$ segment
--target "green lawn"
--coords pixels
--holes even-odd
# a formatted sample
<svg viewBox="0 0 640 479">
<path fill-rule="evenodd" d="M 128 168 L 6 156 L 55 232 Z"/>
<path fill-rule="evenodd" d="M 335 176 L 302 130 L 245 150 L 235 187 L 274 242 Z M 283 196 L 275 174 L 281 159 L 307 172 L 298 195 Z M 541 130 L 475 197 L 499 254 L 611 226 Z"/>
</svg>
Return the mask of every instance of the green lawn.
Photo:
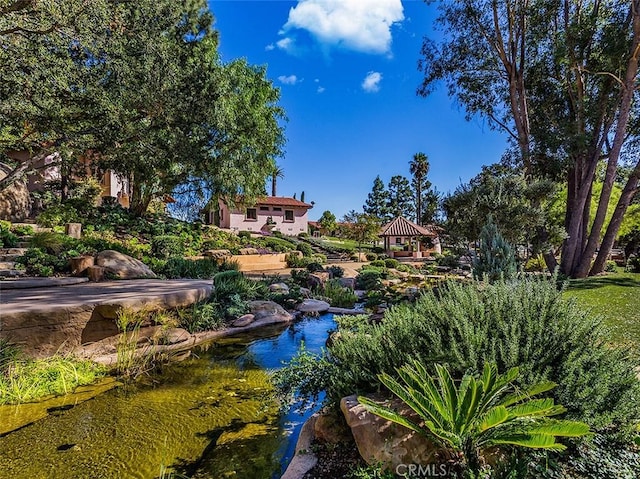
<svg viewBox="0 0 640 479">
<path fill-rule="evenodd" d="M 618 342 L 633 342 L 640 345 L 640 274 L 628 273 L 613 273 L 605 275 L 570 281 L 565 295 L 576 298 L 578 304 L 604 317 L 607 324 L 612 330 L 613 339 Z"/>
<path fill-rule="evenodd" d="M 355 241 L 343 238 L 331 237 L 321 237 L 320 241 L 328 246 L 331 246 L 343 248 L 353 248 L 355 251 L 358 247 L 358 243 Z M 370 244 L 364 244 L 364 242 L 361 246 L 363 250 L 371 249 L 373 246 Z"/>
</svg>

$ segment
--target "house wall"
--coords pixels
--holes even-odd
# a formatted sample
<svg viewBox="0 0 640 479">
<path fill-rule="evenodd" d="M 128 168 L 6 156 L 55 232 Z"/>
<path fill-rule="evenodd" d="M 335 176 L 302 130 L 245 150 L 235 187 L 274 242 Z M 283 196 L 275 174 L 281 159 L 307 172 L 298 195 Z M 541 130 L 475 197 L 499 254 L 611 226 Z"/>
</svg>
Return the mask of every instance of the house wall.
<svg viewBox="0 0 640 479">
<path fill-rule="evenodd" d="M 246 208 L 229 208 L 224 202 L 220 201 L 220 227 L 234 231 L 249 231 L 253 232 L 268 231 L 279 231 L 285 235 L 294 236 L 302 232 L 308 232 L 308 208 L 283 207 L 262 205 L 255 205 L 257 220 L 246 219 Z M 293 210 L 293 221 L 285 221 L 285 210 Z M 267 217 L 271 217 L 275 225 L 272 227 L 267 227 Z M 282 211 L 276 211 L 277 207 Z"/>
</svg>

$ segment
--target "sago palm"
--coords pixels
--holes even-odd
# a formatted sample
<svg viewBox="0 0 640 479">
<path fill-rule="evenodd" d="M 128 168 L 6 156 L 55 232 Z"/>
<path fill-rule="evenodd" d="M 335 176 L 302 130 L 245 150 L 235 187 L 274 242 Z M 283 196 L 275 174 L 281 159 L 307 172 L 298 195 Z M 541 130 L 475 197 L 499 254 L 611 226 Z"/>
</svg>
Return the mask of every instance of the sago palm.
<svg viewBox="0 0 640 479">
<path fill-rule="evenodd" d="M 380 381 L 393 393 L 417 413 L 421 420 L 420 425 L 390 409 L 363 397 L 357 398 L 370 412 L 404 426 L 428 437 L 441 446 L 464 454 L 465 462 L 463 466 L 475 470 L 479 469 L 479 453 L 488 447 L 506 445 L 549 450 L 564 450 L 565 446 L 556 442 L 556 437 L 579 437 L 589 433 L 589 425 L 579 422 L 551 418 L 565 412 L 565 407 L 555 404 L 552 398 L 530 399 L 535 396 L 553 389 L 556 385 L 551 382 L 543 382 L 523 390 L 517 390 L 512 384 L 518 375 L 518 368 L 514 368 L 502 375 L 498 374 L 496 364 L 486 364 L 480 379 L 466 373 L 457 387 L 446 367 L 435 365 L 437 380 L 430 376 L 422 364 L 413 361 L 397 370 L 401 382 L 386 374 L 379 375 Z"/>
</svg>

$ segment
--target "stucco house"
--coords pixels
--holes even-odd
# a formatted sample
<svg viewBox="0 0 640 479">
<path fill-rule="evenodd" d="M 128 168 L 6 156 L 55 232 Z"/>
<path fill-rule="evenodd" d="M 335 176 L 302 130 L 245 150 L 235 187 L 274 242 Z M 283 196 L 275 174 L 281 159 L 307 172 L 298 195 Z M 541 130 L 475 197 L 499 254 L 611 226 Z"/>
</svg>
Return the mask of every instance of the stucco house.
<svg viewBox="0 0 640 479">
<path fill-rule="evenodd" d="M 308 232 L 308 210 L 314 206 L 290 197 L 282 197 L 266 196 L 259 198 L 253 205 L 245 205 L 239 202 L 230 207 L 224 200 L 220 199 L 215 223 L 221 228 L 233 231 L 248 231 L 258 233 L 269 233 L 273 231 L 280 231 L 283 235 L 294 236 L 304 232 Z"/>
</svg>

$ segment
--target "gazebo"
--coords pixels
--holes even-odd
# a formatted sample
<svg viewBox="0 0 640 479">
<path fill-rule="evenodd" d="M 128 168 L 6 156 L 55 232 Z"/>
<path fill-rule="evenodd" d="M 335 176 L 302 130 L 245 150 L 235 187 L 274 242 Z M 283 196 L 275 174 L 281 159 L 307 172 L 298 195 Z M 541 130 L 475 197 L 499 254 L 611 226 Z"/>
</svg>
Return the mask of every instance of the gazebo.
<svg viewBox="0 0 640 479">
<path fill-rule="evenodd" d="M 407 257 L 422 258 L 424 252 L 429 253 L 441 253 L 441 249 L 438 232 L 439 228 L 435 226 L 420 226 L 412 222 L 401 216 L 400 215 L 384 226 L 378 236 L 382 238 L 384 242 L 384 248 L 387 254 L 391 257 Z M 426 248 L 419 239 L 424 237 L 431 238 L 433 244 L 433 248 Z M 392 250 L 393 246 L 404 248 L 400 251 Z"/>
</svg>

